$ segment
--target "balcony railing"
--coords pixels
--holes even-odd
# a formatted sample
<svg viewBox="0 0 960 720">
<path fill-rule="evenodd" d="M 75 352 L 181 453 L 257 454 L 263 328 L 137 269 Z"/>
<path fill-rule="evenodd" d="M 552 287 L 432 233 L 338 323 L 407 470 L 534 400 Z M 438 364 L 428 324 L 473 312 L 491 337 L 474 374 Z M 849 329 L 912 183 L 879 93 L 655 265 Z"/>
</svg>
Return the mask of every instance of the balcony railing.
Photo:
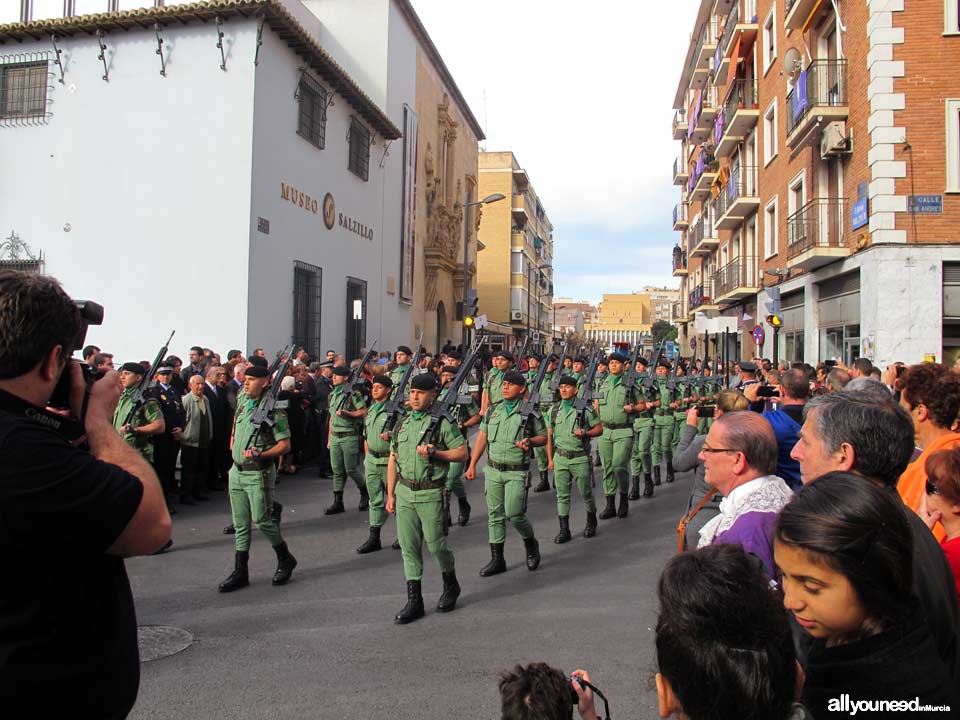
<svg viewBox="0 0 960 720">
<path fill-rule="evenodd" d="M 687 322 L 686 302 L 682 301 L 671 303 L 671 321 L 676 322 Z"/>
<path fill-rule="evenodd" d="M 674 116 L 672 125 L 673 131 L 673 138 L 676 140 L 681 140 L 686 137 L 688 129 L 688 123 L 685 110 L 677 110 Z"/>
<path fill-rule="evenodd" d="M 682 158 L 675 158 L 673 166 L 673 176 L 675 185 L 684 185 L 689 176 L 689 168 L 687 162 Z"/>
<path fill-rule="evenodd" d="M 689 224 L 688 219 L 688 207 L 686 203 L 680 203 L 675 206 L 673 210 L 673 230 L 682 230 L 687 228 Z"/>
<path fill-rule="evenodd" d="M 822 108 L 846 108 L 848 104 L 847 77 L 847 59 L 820 60 L 815 60 L 804 70 L 799 73 L 793 88 L 787 97 L 787 138 L 797 129 L 804 125 L 807 118 L 816 116 L 823 113 L 813 111 Z M 830 113 L 831 120 L 837 113 Z"/>
<path fill-rule="evenodd" d="M 844 198 L 816 198 L 809 202 L 787 219 L 787 254 L 788 260 L 796 258 L 807 251 L 821 249 L 845 249 L 844 224 L 846 202 Z"/>
<path fill-rule="evenodd" d="M 712 282 L 708 280 L 694 288 L 689 294 L 689 307 L 691 312 L 702 306 L 712 305 L 713 299 Z"/>
<path fill-rule="evenodd" d="M 688 257 L 686 252 L 676 246 L 673 252 L 673 271 L 675 275 L 679 271 L 685 274 L 687 270 Z"/>
<path fill-rule="evenodd" d="M 758 187 L 758 167 L 751 165 L 740 165 L 733 168 L 731 175 L 723 190 L 716 199 L 717 228 L 727 230 L 736 227 L 759 206 Z"/>
<path fill-rule="evenodd" d="M 714 276 L 714 285 L 717 297 L 731 296 L 745 294 L 759 287 L 759 272 L 755 257 L 750 256 L 739 256 L 720 269 Z"/>
</svg>

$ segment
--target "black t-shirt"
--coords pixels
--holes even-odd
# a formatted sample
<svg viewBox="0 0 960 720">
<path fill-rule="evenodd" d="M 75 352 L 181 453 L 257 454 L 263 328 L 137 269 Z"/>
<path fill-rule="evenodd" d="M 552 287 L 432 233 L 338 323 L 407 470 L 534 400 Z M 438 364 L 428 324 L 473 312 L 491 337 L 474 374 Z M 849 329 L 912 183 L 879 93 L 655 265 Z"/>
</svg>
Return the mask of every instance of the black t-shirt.
<svg viewBox="0 0 960 720">
<path fill-rule="evenodd" d="M 136 700 L 139 684 L 139 661 L 134 604 L 123 560 L 106 554 L 136 512 L 144 492 L 139 480 L 119 467 L 96 460 L 90 453 L 74 448 L 51 429 L 19 416 L 0 410 L 0 614 L 0 716 L 13 717 L 40 715 L 55 717 L 125 717 Z"/>
</svg>

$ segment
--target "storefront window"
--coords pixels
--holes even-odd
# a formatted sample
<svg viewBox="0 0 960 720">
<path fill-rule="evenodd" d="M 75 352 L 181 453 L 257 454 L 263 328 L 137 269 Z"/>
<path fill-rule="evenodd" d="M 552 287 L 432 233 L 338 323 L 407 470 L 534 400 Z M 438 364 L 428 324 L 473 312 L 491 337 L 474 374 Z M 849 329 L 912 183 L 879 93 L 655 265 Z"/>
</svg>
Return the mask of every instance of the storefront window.
<svg viewBox="0 0 960 720">
<path fill-rule="evenodd" d="M 820 361 L 831 359 L 838 359 L 849 367 L 860 355 L 860 325 L 847 325 L 820 329 Z"/>
<path fill-rule="evenodd" d="M 804 362 L 804 335 L 803 331 L 797 331 L 795 332 L 787 332 L 782 335 L 782 348 L 781 357 L 790 362 Z"/>
</svg>

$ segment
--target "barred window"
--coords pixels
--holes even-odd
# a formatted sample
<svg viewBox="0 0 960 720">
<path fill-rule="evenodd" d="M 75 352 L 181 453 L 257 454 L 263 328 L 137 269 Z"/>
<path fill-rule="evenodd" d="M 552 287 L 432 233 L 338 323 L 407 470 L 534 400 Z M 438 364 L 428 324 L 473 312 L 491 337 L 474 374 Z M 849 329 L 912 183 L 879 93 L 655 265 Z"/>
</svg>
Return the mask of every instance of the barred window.
<svg viewBox="0 0 960 720">
<path fill-rule="evenodd" d="M 47 62 L 37 62 L 35 63 L 15 64 L 0 66 L 0 119 L 41 119 L 45 117 L 47 92 L 48 66 Z"/>
<path fill-rule="evenodd" d="M 327 105 L 327 92 L 319 83 L 306 73 L 301 73 L 297 96 L 299 100 L 298 129 L 296 133 L 322 150 L 324 148 Z"/>
<path fill-rule="evenodd" d="M 370 131 L 356 120 L 352 118 L 349 139 L 349 157 L 348 170 L 367 182 L 369 171 L 370 139 Z"/>
</svg>

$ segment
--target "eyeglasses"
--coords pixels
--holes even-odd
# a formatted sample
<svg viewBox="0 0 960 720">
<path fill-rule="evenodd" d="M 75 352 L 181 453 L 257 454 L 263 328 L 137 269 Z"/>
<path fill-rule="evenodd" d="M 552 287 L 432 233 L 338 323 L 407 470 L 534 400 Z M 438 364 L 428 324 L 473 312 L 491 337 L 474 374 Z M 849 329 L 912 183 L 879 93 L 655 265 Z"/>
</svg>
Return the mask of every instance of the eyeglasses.
<svg viewBox="0 0 960 720">
<path fill-rule="evenodd" d="M 927 495 L 938 495 L 942 494 L 938 487 L 929 479 L 927 479 L 925 485 L 925 490 Z"/>
<path fill-rule="evenodd" d="M 738 449 L 724 448 L 710 448 L 705 443 L 701 450 L 702 452 L 707 453 L 712 453 L 735 452 L 742 452 Z"/>
</svg>

